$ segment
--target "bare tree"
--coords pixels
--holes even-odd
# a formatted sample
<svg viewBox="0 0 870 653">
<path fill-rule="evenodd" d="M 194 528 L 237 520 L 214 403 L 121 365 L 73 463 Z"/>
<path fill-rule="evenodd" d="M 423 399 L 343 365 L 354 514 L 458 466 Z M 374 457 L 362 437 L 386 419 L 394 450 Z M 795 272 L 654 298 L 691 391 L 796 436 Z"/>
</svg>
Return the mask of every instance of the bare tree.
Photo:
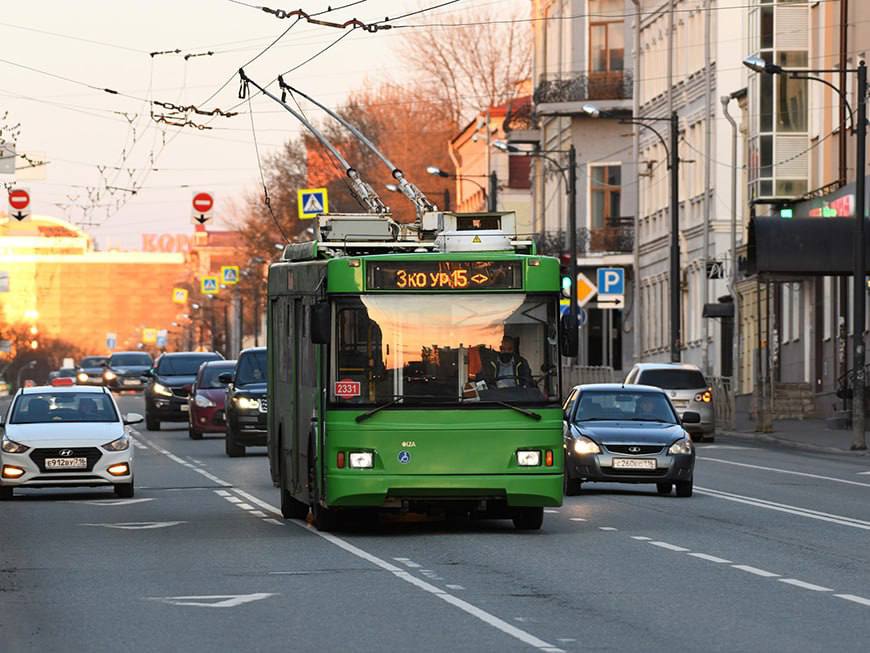
<svg viewBox="0 0 870 653">
<path fill-rule="evenodd" d="M 400 42 L 400 53 L 418 71 L 422 82 L 433 89 L 449 119 L 458 127 L 474 113 L 505 103 L 525 93 L 525 83 L 531 76 L 532 33 L 527 22 L 510 22 L 523 16 L 518 12 L 497 14 L 488 10 L 478 10 L 439 19 L 437 24 L 410 29 Z"/>
</svg>

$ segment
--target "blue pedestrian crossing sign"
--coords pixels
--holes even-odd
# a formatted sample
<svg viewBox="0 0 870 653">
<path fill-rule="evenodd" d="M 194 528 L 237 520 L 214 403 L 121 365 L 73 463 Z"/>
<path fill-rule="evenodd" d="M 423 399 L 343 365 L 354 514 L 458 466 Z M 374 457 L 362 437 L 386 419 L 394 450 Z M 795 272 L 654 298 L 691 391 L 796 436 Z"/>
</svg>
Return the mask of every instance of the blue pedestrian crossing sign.
<svg viewBox="0 0 870 653">
<path fill-rule="evenodd" d="M 326 188 L 310 188 L 297 190 L 297 199 L 298 215 L 299 219 L 311 219 L 315 218 L 319 215 L 328 213 L 328 193 Z"/>
<path fill-rule="evenodd" d="M 216 295 L 219 291 L 219 278 L 215 275 L 201 277 L 201 290 L 202 294 L 211 295 Z"/>
<path fill-rule="evenodd" d="M 625 272 L 624 268 L 598 268 L 597 273 L 597 283 L 599 295 L 623 295 L 625 286 Z"/>
<path fill-rule="evenodd" d="M 234 285 L 238 283 L 239 279 L 239 266 L 221 266 L 221 274 L 222 282 L 226 285 Z"/>
</svg>

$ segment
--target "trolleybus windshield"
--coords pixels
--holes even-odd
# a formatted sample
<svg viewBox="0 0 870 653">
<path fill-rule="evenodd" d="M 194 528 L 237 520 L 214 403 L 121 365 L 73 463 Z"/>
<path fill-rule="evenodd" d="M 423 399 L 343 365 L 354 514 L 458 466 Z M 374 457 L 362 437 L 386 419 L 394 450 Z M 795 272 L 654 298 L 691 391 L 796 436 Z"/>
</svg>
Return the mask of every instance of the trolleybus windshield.
<svg viewBox="0 0 870 653">
<path fill-rule="evenodd" d="M 501 402 L 539 404 L 558 401 L 557 305 L 555 298 L 517 293 L 481 294 L 454 294 L 417 295 L 367 295 L 337 299 L 335 303 L 336 336 L 333 340 L 331 399 L 341 405 L 379 404 L 402 396 L 399 405 Z"/>
</svg>

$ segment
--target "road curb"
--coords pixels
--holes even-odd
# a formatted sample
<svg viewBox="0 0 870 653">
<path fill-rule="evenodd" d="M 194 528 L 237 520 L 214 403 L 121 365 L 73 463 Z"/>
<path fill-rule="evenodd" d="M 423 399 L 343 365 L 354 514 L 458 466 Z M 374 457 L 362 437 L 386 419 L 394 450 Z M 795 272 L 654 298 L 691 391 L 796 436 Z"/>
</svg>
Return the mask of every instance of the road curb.
<svg viewBox="0 0 870 653">
<path fill-rule="evenodd" d="M 724 430 L 717 432 L 725 436 L 768 443 L 788 448 L 817 453 L 835 454 L 848 456 L 863 457 L 870 455 L 867 451 L 852 451 L 834 447 L 830 447 L 795 441 L 788 439 L 765 433 L 754 433 Z"/>
</svg>

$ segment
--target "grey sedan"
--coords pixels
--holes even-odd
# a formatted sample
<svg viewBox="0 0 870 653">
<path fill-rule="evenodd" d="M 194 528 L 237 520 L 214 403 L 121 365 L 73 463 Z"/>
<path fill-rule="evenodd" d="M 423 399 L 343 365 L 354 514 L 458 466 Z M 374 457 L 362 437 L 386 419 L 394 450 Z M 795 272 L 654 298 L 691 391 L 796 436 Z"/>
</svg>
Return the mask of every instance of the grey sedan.
<svg viewBox="0 0 870 653">
<path fill-rule="evenodd" d="M 683 424 L 697 423 L 701 418 L 696 412 L 686 412 L 679 418 L 665 393 L 657 388 L 637 385 L 601 384 L 573 387 L 564 407 L 565 495 L 577 495 L 583 482 L 655 483 L 659 494 L 670 494 L 674 486 L 678 497 L 690 497 L 693 491 L 694 446 Z"/>
</svg>

